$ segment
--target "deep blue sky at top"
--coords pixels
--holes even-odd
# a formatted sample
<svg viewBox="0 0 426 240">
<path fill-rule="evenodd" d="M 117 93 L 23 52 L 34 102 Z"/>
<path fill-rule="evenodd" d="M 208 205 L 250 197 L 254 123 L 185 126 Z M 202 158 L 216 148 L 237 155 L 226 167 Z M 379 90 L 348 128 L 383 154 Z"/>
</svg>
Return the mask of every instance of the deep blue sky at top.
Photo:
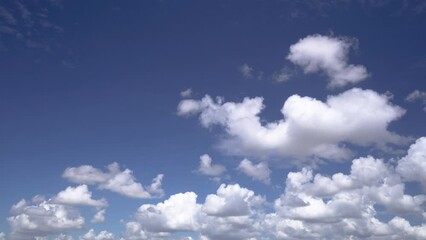
<svg viewBox="0 0 426 240">
<path fill-rule="evenodd" d="M 244 97 L 264 96 L 266 107 L 261 116 L 270 121 L 282 118 L 280 110 L 285 99 L 293 94 L 305 95 L 324 100 L 327 95 L 338 93 L 348 88 L 329 90 L 321 76 L 297 74 L 287 83 L 275 83 L 270 76 L 285 65 L 292 66 L 285 58 L 290 45 L 307 35 L 316 34 L 352 37 L 358 39 L 358 48 L 350 54 L 351 63 L 364 65 L 371 74 L 370 78 L 356 86 L 383 93 L 389 91 L 394 94 L 394 103 L 408 110 L 407 115 L 390 127 L 402 135 L 425 136 L 426 114 L 422 112 L 420 104 L 407 103 L 403 99 L 415 89 L 426 90 L 426 9 L 415 9 L 416 4 L 408 4 L 405 8 L 399 0 L 377 5 L 367 1 L 361 2 L 319 4 L 314 1 L 66 1 L 57 5 L 46 2 L 31 5 L 33 10 L 44 8 L 48 10 L 49 19 L 58 29 L 38 27 L 38 33 L 26 37 L 38 45 L 31 46 L 11 35 L 2 34 L 0 38 L 0 180 L 0 231 L 6 229 L 5 219 L 10 206 L 23 198 L 30 198 L 37 194 L 55 194 L 68 185 L 60 176 L 66 167 L 89 164 L 100 168 L 114 161 L 132 169 L 140 182 L 147 182 L 158 173 L 165 173 L 163 184 L 167 195 L 177 192 L 192 190 L 211 192 L 217 188 L 214 182 L 191 173 L 197 167 L 200 154 L 209 153 L 215 161 L 225 162 L 234 168 L 241 159 L 224 155 L 214 148 L 215 140 L 220 131 L 203 129 L 195 119 L 184 119 L 176 115 L 176 107 L 180 100 L 179 92 L 191 87 L 196 99 L 205 95 L 222 96 L 231 101 L 239 101 Z M 245 62 L 263 74 L 263 79 L 244 79 L 237 68 Z M 123 208 L 120 217 L 126 217 L 144 201 L 125 200 L 113 195 L 121 201 L 129 201 L 129 208 Z M 273 171 L 276 184 L 282 183 L 288 170 Z M 259 189 L 258 192 L 277 196 L 280 191 Z M 262 186 L 243 178 L 239 181 L 257 187 Z M 13 9 L 13 2 L 2 1 L 1 5 Z M 25 27 L 17 24 L 16 28 L 24 31 Z"/>
</svg>

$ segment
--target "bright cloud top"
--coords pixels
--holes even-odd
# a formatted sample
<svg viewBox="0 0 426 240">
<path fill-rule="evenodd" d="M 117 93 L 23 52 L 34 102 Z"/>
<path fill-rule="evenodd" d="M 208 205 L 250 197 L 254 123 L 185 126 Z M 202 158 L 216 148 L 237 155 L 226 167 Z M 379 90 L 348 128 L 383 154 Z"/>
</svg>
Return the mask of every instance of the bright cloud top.
<svg viewBox="0 0 426 240">
<path fill-rule="evenodd" d="M 89 165 L 84 165 L 77 167 L 70 167 L 65 170 L 62 176 L 72 182 L 82 184 L 97 185 L 100 189 L 104 189 L 112 191 L 128 197 L 144 199 L 145 198 L 160 197 L 164 195 L 164 192 L 161 185 L 163 174 L 159 174 L 153 180 L 151 186 L 143 187 L 141 183 L 137 183 L 132 171 L 128 169 L 121 171 L 118 163 L 113 163 L 107 166 L 108 172 L 104 172 L 101 170 Z"/>
<path fill-rule="evenodd" d="M 387 130 L 389 124 L 399 118 L 405 113 L 403 109 L 390 103 L 388 97 L 377 93 L 371 90 L 364 90 L 355 88 L 334 96 L 329 96 L 325 102 L 320 101 L 313 98 L 296 95 L 290 96 L 285 102 L 281 110 L 284 118 L 279 121 L 264 124 L 259 115 L 264 107 L 262 97 L 246 98 L 240 103 L 232 102 L 224 102 L 220 97 L 215 101 L 208 95 L 200 100 L 187 99 L 180 102 L 178 106 L 178 115 L 187 116 L 198 114 L 201 124 L 205 127 L 210 127 L 216 125 L 222 126 L 227 134 L 227 138 L 221 140 L 220 146 L 229 153 L 239 155 L 252 155 L 261 157 L 274 155 L 299 157 L 314 156 L 329 159 L 348 159 L 351 155 L 351 151 L 345 147 L 343 143 L 349 143 L 361 146 L 368 146 L 373 145 L 382 149 L 387 149 L 389 143 L 396 144 L 403 144 L 407 139 Z"/>
<path fill-rule="evenodd" d="M 344 38 L 337 38 L 328 36 L 316 35 L 311 35 L 299 40 L 296 44 L 290 46 L 290 52 L 286 59 L 290 60 L 293 63 L 301 67 L 305 73 L 315 73 L 317 72 L 326 74 L 329 78 L 329 87 L 341 87 L 350 84 L 354 84 L 365 80 L 368 76 L 365 66 L 348 64 L 347 60 L 349 51 L 352 45 L 352 41 Z"/>
<path fill-rule="evenodd" d="M 53 198 L 53 202 L 62 204 L 79 205 L 83 205 L 97 207 L 105 207 L 108 205 L 105 199 L 102 199 L 98 200 L 92 199 L 92 194 L 88 189 L 87 185 L 80 185 L 76 187 L 68 187 L 63 191 L 59 192 L 56 197 Z"/>
</svg>

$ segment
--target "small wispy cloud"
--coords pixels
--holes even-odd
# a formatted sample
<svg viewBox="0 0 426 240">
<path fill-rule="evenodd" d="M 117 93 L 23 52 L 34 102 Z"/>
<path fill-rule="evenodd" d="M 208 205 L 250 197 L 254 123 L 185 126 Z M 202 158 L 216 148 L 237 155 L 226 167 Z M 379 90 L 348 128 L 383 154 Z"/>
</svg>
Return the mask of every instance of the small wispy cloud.
<svg viewBox="0 0 426 240">
<path fill-rule="evenodd" d="M 409 102 L 421 102 L 423 106 L 423 109 L 426 113 L 426 92 L 418 90 L 415 90 L 409 94 L 406 98 L 405 100 Z"/>
<path fill-rule="evenodd" d="M 192 89 L 190 88 L 189 88 L 185 90 L 180 92 L 180 96 L 184 98 L 191 97 L 192 93 Z"/>
<path fill-rule="evenodd" d="M 238 71 L 239 70 L 243 77 L 249 79 L 254 77 L 254 69 L 252 67 L 245 63 L 238 67 Z"/>
</svg>

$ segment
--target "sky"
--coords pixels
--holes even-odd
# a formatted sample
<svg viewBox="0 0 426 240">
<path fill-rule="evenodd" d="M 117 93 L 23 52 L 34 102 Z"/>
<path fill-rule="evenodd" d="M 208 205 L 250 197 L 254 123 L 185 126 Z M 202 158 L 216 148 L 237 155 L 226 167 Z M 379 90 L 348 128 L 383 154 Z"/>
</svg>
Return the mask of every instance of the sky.
<svg viewBox="0 0 426 240">
<path fill-rule="evenodd" d="M 424 1 L 374 0 L 339 0 L 325 1 L 261 0 L 175 1 L 169 0 L 117 1 L 4 0 L 0 5 L 0 240 L 124 240 L 157 239 L 193 240 L 261 239 L 426 239 L 426 31 L 426 5 Z"/>
</svg>

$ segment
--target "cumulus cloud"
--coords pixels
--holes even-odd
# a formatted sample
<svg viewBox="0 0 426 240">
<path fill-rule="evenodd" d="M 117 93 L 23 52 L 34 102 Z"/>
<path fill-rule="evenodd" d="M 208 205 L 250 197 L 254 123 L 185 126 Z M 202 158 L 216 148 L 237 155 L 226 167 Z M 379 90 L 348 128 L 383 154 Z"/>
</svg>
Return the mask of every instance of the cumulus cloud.
<svg viewBox="0 0 426 240">
<path fill-rule="evenodd" d="M 419 101 L 423 104 L 424 107 L 423 110 L 426 111 L 426 92 L 417 90 L 415 90 L 409 94 L 406 98 L 406 101 L 410 102 L 414 102 Z"/>
<path fill-rule="evenodd" d="M 216 194 L 211 194 L 207 196 L 204 204 L 197 203 L 197 195 L 192 192 L 181 193 L 173 195 L 168 199 L 155 205 L 151 204 L 144 204 L 136 211 L 134 221 L 130 221 L 125 224 L 126 229 L 124 236 L 128 239 L 172 239 L 171 234 L 184 231 L 197 232 L 201 234 L 201 239 L 242 239 L 249 239 L 258 235 L 258 228 L 254 226 L 255 222 L 254 217 L 257 213 L 253 210 L 260 208 L 265 201 L 264 198 L 254 194 L 254 192 L 248 189 L 240 187 L 238 184 L 228 185 L 223 184 L 219 188 Z"/>
<path fill-rule="evenodd" d="M 315 156 L 327 159 L 348 159 L 351 155 L 351 151 L 345 147 L 345 142 L 360 146 L 374 146 L 384 150 L 388 150 L 388 144 L 405 144 L 408 139 L 387 130 L 389 124 L 399 118 L 405 113 L 403 109 L 390 103 L 388 97 L 370 90 L 354 88 L 334 96 L 328 96 L 327 100 L 323 102 L 313 98 L 296 95 L 291 96 L 285 101 L 281 111 L 284 119 L 278 121 L 267 123 L 259 117 L 260 112 L 264 109 L 263 98 L 259 97 L 251 98 L 244 98 L 242 102 L 224 102 L 220 97 L 215 101 L 208 95 L 200 100 L 187 99 L 180 102 L 178 106 L 178 114 L 182 116 L 189 116 L 199 114 L 201 125 L 207 128 L 216 125 L 222 126 L 227 134 L 225 138 L 221 140 L 219 146 L 227 152 L 236 155 L 250 155 L 262 157 L 269 156 L 289 156 L 298 157 Z"/>
<path fill-rule="evenodd" d="M 84 219 L 75 208 L 68 206 L 53 203 L 45 201 L 37 205 L 30 205 L 20 206 L 19 210 L 15 207 L 12 212 L 13 215 L 7 218 L 7 220 L 11 228 L 10 239 L 34 239 L 37 237 L 45 237 L 54 234 L 59 234 L 71 230 L 83 228 L 85 222 Z"/>
<path fill-rule="evenodd" d="M 208 176 L 214 177 L 218 177 L 222 175 L 226 170 L 225 166 L 224 166 L 220 164 L 212 164 L 212 160 L 210 156 L 207 154 L 203 154 L 205 155 L 200 156 L 200 164 L 198 170 L 197 168 L 197 173 Z"/>
<path fill-rule="evenodd" d="M 114 235 L 115 234 L 110 233 L 106 231 L 102 231 L 98 233 L 97 235 L 93 229 L 90 229 L 87 233 L 82 236 L 79 237 L 79 240 L 112 240 L 116 239 Z"/>
<path fill-rule="evenodd" d="M 147 231 L 154 232 L 188 231 L 193 231 L 199 228 L 199 224 L 196 218 L 202 205 L 196 204 L 197 195 L 192 192 L 186 192 L 173 195 L 168 199 L 163 202 L 156 204 L 158 205 L 146 204 L 140 206 L 135 215 L 135 217 L 138 221 Z"/>
<path fill-rule="evenodd" d="M 161 197 L 164 193 L 161 187 L 161 182 L 163 178 L 162 174 L 157 175 L 153 180 L 153 183 L 149 186 L 145 188 L 141 183 L 136 182 L 136 178 L 133 176 L 133 172 L 129 169 L 121 170 L 118 163 L 113 163 L 107 166 L 108 172 L 104 172 L 101 170 L 89 165 L 84 165 L 77 167 L 70 167 L 65 170 L 62 176 L 72 182 L 82 184 L 97 185 L 100 189 L 104 189 L 112 191 L 128 197 L 144 199 L 144 198 Z"/>
<path fill-rule="evenodd" d="M 292 74 L 290 70 L 287 68 L 285 67 L 281 69 L 273 74 L 272 77 L 274 81 L 280 83 L 288 81 L 291 78 Z"/>
<path fill-rule="evenodd" d="M 398 165 L 397 170 L 406 181 L 416 181 L 421 183 L 426 190 L 426 137 L 422 137 L 417 140 L 413 145 L 411 145 L 406 156 L 400 160 Z"/>
<path fill-rule="evenodd" d="M 153 239 L 189 239 L 186 235 L 200 236 L 200 239 L 220 240 L 243 239 L 380 239 L 424 239 L 426 236 L 424 220 L 426 216 L 425 208 L 426 196 L 420 192 L 406 191 L 406 182 L 413 181 L 423 183 L 422 161 L 425 155 L 426 138 L 422 137 L 411 145 L 406 155 L 394 161 L 387 161 L 369 156 L 354 159 L 347 171 L 326 175 L 315 173 L 313 169 L 305 168 L 288 173 L 285 182 L 285 188 L 281 195 L 270 204 L 265 198 L 254 191 L 236 184 L 221 184 L 215 193 L 208 194 L 203 202 L 197 202 L 197 194 L 193 192 L 178 193 L 159 203 L 141 205 L 129 221 L 124 221 L 125 231 L 118 236 L 106 231 L 97 232 L 90 230 L 81 236 L 78 240 L 118 239 L 122 238 L 130 240 Z M 46 239 L 54 237 L 59 240 L 70 240 L 70 231 L 84 228 L 84 219 L 73 205 L 56 203 L 52 200 L 44 200 L 37 204 L 22 200 L 11 206 L 11 216 L 7 219 L 11 227 L 9 239 Z M 84 187 L 79 186 L 61 191 L 66 193 L 79 192 L 75 189 L 83 189 L 85 202 L 93 200 Z M 105 213 L 100 208 L 94 218 L 103 218 Z M 73 201 L 81 203 L 80 197 Z M 257 166 L 250 162 L 251 167 Z"/>
<path fill-rule="evenodd" d="M 290 53 L 286 58 L 303 69 L 305 73 L 324 73 L 329 79 L 329 87 L 341 87 L 350 84 L 354 84 L 365 80 L 368 76 L 366 68 L 360 65 L 353 65 L 348 63 L 348 54 L 353 42 L 347 39 L 318 35 L 311 35 L 299 40 L 296 44 L 290 46 Z"/>
<path fill-rule="evenodd" d="M 257 206 L 261 204 L 264 200 L 263 198 L 254 194 L 254 192 L 248 189 L 240 187 L 238 184 L 230 185 L 221 184 L 216 194 L 209 194 L 206 198 L 205 202 L 202 208 L 203 212 L 207 213 L 209 215 L 224 217 L 237 216 L 245 216 L 250 215 L 252 206 Z"/>
<path fill-rule="evenodd" d="M 300 171 L 288 173 L 283 194 L 274 201 L 274 206 L 271 212 L 265 205 L 265 199 L 252 191 L 237 184 L 221 185 L 215 194 L 208 194 L 203 204 L 197 203 L 195 193 L 182 193 L 174 195 L 164 202 L 154 205 L 146 204 L 141 206 L 135 214 L 135 221 L 126 222 L 126 232 L 128 239 L 150 239 L 173 238 L 173 232 L 190 231 L 200 234 L 202 239 L 337 239 L 423 239 L 425 235 L 424 224 L 414 225 L 408 221 L 411 217 L 422 218 L 426 216 L 424 208 L 426 198 L 424 194 L 412 195 L 406 194 L 404 180 L 396 169 L 409 154 L 396 163 L 396 168 L 383 160 L 369 156 L 353 160 L 352 165 L 348 174 L 338 172 L 329 176 L 314 173 L 311 169 L 304 168 Z M 386 222 L 381 220 L 383 215 L 390 219 Z"/>
<path fill-rule="evenodd" d="M 88 189 L 87 185 L 82 184 L 76 187 L 68 187 L 64 190 L 58 193 L 56 197 L 54 197 L 52 202 L 60 204 L 79 205 L 83 205 L 97 207 L 105 207 L 108 205 L 106 200 L 104 199 L 100 199 L 98 200 L 92 199 L 92 194 Z"/>
<path fill-rule="evenodd" d="M 268 166 L 265 162 L 261 162 L 257 164 L 253 164 L 250 160 L 246 159 L 243 159 L 240 163 L 237 169 L 254 180 L 262 182 L 266 184 L 270 184 L 270 177 L 271 171 Z"/>
</svg>

